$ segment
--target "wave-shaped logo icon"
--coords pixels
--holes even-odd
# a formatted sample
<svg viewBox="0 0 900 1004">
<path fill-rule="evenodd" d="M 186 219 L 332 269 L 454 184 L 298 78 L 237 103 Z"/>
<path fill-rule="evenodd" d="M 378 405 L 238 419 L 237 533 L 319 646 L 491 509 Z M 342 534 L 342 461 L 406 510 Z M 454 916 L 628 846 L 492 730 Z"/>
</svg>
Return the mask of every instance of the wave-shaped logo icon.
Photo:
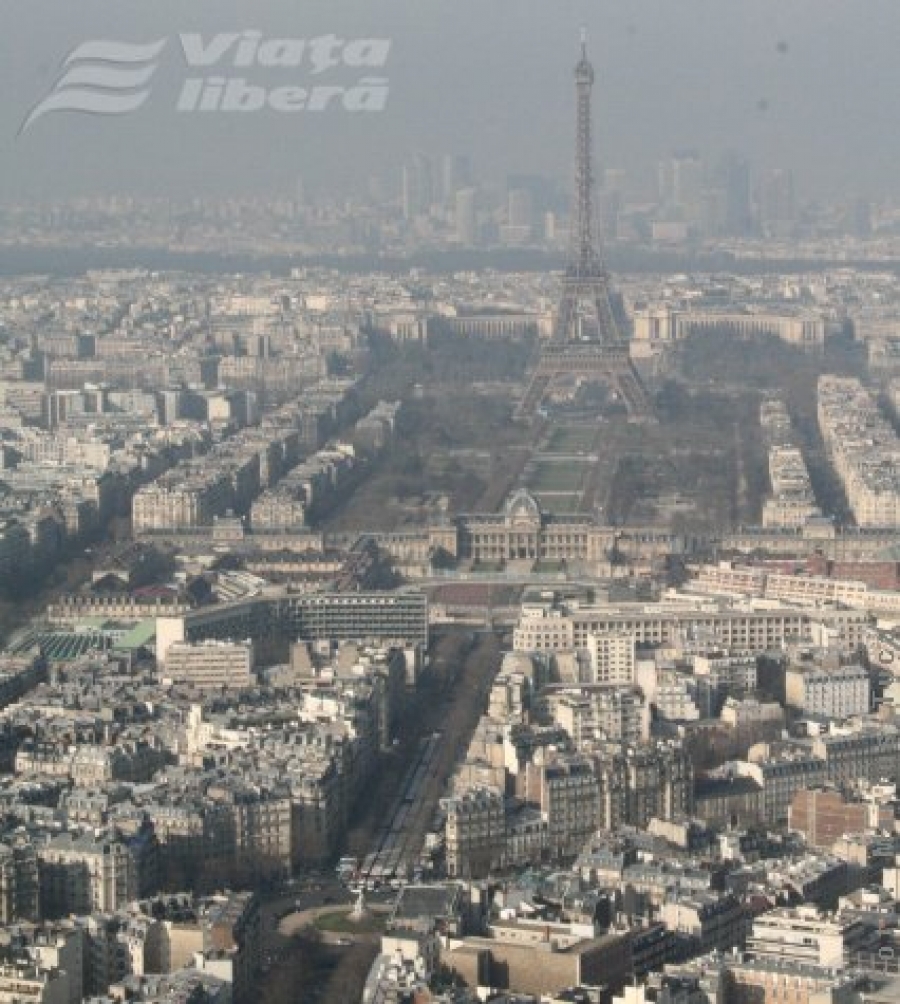
<svg viewBox="0 0 900 1004">
<path fill-rule="evenodd" d="M 121 115 L 137 110 L 146 102 L 151 92 L 149 85 L 159 66 L 158 60 L 168 40 L 164 38 L 147 44 L 132 44 L 109 40 L 90 40 L 75 48 L 63 61 L 63 72 L 50 93 L 29 112 L 18 131 L 20 136 L 39 119 L 53 112 L 77 112 L 101 115 Z"/>
</svg>

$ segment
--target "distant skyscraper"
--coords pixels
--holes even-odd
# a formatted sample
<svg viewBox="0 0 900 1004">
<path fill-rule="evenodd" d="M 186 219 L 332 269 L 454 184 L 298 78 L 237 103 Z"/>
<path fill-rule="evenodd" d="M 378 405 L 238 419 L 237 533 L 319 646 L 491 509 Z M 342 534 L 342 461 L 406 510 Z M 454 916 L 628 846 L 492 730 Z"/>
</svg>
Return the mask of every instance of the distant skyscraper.
<svg viewBox="0 0 900 1004">
<path fill-rule="evenodd" d="M 530 193 L 534 211 L 540 213 L 552 209 L 557 209 L 556 191 L 554 183 L 547 177 L 536 174 L 518 172 L 507 176 L 506 183 L 506 191 L 524 190 Z"/>
<path fill-rule="evenodd" d="M 457 190 L 455 197 L 455 223 L 456 239 L 461 246 L 471 247 L 478 243 L 476 204 L 476 190 L 470 187 Z"/>
<path fill-rule="evenodd" d="M 410 220 L 428 212 L 434 200 L 433 175 L 431 161 L 424 153 L 416 152 L 409 157 L 403 167 L 402 178 L 402 207 L 404 219 Z"/>
<path fill-rule="evenodd" d="M 788 169 L 776 168 L 767 173 L 760 186 L 758 200 L 760 222 L 765 234 L 774 237 L 787 236 L 792 230 L 797 217 L 795 185 L 792 172 Z"/>
<path fill-rule="evenodd" d="M 530 230 L 533 226 L 534 204 L 531 192 L 526 189 L 517 188 L 510 191 L 508 195 L 508 222 L 511 227 L 526 229 Z"/>
<path fill-rule="evenodd" d="M 717 181 L 723 193 L 724 213 L 724 229 L 729 235 L 739 236 L 746 235 L 752 228 L 751 172 L 749 162 L 743 157 L 734 153 L 728 153 L 722 158 L 717 173 Z"/>
<path fill-rule="evenodd" d="M 702 161 L 694 152 L 684 152 L 660 163 L 658 169 L 658 191 L 660 204 L 664 211 L 675 214 L 676 218 L 686 221 L 695 221 L 699 216 L 704 184 L 704 173 Z"/>
<path fill-rule="evenodd" d="M 473 186 L 473 174 L 470 160 L 466 155 L 449 154 L 444 156 L 442 163 L 441 196 L 445 206 L 453 206 L 456 195 L 459 190 Z"/>
<path fill-rule="evenodd" d="M 694 207 L 698 204 L 703 186 L 703 163 L 696 154 L 688 154 L 683 156 L 676 157 L 673 164 L 674 201 L 678 207 Z"/>
<path fill-rule="evenodd" d="M 534 201 L 530 190 L 523 188 L 515 188 L 508 191 L 507 204 L 507 223 L 501 227 L 500 234 L 502 243 L 510 245 L 518 245 L 529 242 L 533 235 L 534 211 Z"/>
<path fill-rule="evenodd" d="M 674 202 L 674 168 L 672 159 L 668 159 L 659 162 L 657 170 L 657 193 L 660 206 L 665 207 L 670 207 Z"/>
</svg>

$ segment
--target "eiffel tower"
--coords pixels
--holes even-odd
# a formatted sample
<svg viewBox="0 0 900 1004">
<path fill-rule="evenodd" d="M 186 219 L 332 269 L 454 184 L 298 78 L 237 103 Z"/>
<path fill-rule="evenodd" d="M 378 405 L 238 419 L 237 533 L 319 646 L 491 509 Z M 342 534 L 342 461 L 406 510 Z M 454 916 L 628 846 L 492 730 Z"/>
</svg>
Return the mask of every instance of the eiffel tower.
<svg viewBox="0 0 900 1004">
<path fill-rule="evenodd" d="M 575 175 L 575 209 L 571 237 L 570 262 L 563 276 L 561 293 L 551 341 L 542 349 L 516 414 L 523 418 L 532 415 L 556 383 L 575 380 L 596 384 L 604 384 L 618 396 L 632 418 L 648 418 L 653 415 L 650 399 L 630 357 L 628 341 L 617 322 L 610 300 L 609 278 L 594 230 L 591 113 L 591 94 L 595 77 L 593 68 L 587 56 L 586 39 L 582 32 L 581 58 L 575 69 L 577 93 L 577 137 Z"/>
</svg>

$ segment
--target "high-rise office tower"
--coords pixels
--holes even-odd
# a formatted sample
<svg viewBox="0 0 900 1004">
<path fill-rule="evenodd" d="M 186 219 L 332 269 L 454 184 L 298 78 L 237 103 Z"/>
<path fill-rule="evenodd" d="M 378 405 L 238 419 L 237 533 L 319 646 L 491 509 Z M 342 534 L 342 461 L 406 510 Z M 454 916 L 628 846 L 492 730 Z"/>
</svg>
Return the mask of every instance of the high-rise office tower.
<svg viewBox="0 0 900 1004">
<path fill-rule="evenodd" d="M 508 191 L 506 222 L 501 228 L 501 239 L 504 244 L 511 245 L 518 245 L 529 242 L 533 235 L 534 207 L 534 201 L 530 190 L 523 188 L 515 188 Z"/>
<path fill-rule="evenodd" d="M 534 203 L 531 192 L 526 189 L 512 189 L 508 194 L 508 223 L 510 227 L 525 229 L 530 231 L 533 225 L 534 211 Z"/>
<path fill-rule="evenodd" d="M 433 173 L 430 159 L 423 152 L 417 152 L 410 155 L 403 166 L 402 177 L 402 208 L 404 219 L 411 220 L 428 212 L 434 200 Z"/>
<path fill-rule="evenodd" d="M 442 163 L 441 190 L 441 197 L 445 206 L 453 206 L 457 192 L 463 189 L 473 187 L 473 174 L 470 160 L 467 156 L 458 154 L 449 154 L 444 156 Z"/>
<path fill-rule="evenodd" d="M 758 204 L 761 227 L 767 236 L 778 237 L 786 236 L 791 232 L 796 221 L 796 197 L 793 173 L 788 169 L 777 168 L 768 172 L 760 186 L 758 196 Z"/>
<path fill-rule="evenodd" d="M 673 197 L 675 206 L 687 214 L 694 212 L 699 205 L 702 191 L 704 186 L 704 174 L 702 161 L 695 153 L 687 153 L 675 157 L 673 161 Z"/>
<path fill-rule="evenodd" d="M 663 212 L 683 221 L 691 222 L 698 219 L 704 190 L 704 170 L 702 162 L 696 153 L 688 151 L 678 153 L 658 165 L 658 199 Z"/>
<path fill-rule="evenodd" d="M 728 153 L 722 159 L 717 170 L 717 181 L 723 192 L 724 212 L 724 229 L 730 235 L 743 236 L 751 232 L 753 223 L 750 166 L 747 159 L 735 153 Z"/>
<path fill-rule="evenodd" d="M 471 247 L 478 243 L 476 203 L 476 190 L 470 187 L 457 190 L 455 197 L 455 230 L 457 242 L 462 246 Z"/>
<path fill-rule="evenodd" d="M 552 180 L 542 175 L 517 172 L 507 176 L 506 183 L 507 192 L 522 190 L 529 192 L 536 212 L 543 212 L 547 210 L 556 208 L 556 189 Z"/>
</svg>

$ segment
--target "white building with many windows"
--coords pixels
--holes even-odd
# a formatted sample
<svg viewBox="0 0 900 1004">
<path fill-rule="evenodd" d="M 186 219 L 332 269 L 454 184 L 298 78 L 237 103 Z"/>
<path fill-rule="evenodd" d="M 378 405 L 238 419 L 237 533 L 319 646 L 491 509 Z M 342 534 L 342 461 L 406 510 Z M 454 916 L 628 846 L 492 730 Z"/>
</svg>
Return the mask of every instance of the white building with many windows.
<svg viewBox="0 0 900 1004">
<path fill-rule="evenodd" d="M 799 711 L 812 716 L 833 719 L 840 719 L 867 713 L 870 709 L 870 681 L 867 671 L 859 664 L 832 668 L 813 666 L 796 666 L 788 668 L 785 688 L 787 704 Z"/>
</svg>

